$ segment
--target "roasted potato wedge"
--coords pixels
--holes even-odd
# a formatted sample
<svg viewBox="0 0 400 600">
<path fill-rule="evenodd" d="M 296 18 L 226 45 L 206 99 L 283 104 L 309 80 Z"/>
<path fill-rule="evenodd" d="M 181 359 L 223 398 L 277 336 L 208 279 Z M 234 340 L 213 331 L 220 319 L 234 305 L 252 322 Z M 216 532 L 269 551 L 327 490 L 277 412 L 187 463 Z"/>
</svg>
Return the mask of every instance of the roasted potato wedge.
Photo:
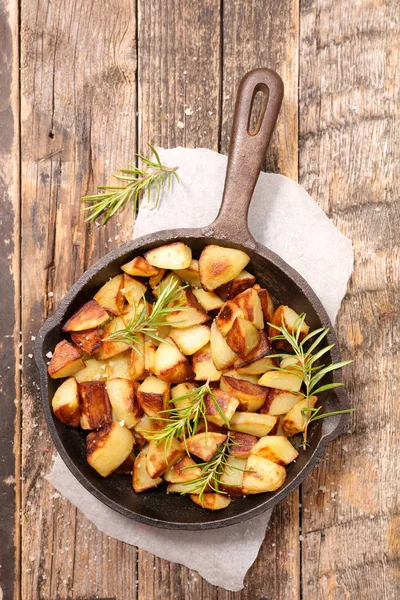
<svg viewBox="0 0 400 600">
<path fill-rule="evenodd" d="M 142 379 L 145 373 L 145 336 L 139 332 L 138 337 L 139 343 L 131 350 L 130 359 L 130 378 L 134 381 Z"/>
<path fill-rule="evenodd" d="M 218 449 L 225 441 L 227 437 L 226 434 L 211 432 L 203 432 L 190 437 L 186 438 L 186 443 L 181 445 L 183 450 L 187 449 L 192 454 L 203 460 L 205 462 L 209 461 L 216 453 Z"/>
<path fill-rule="evenodd" d="M 194 289 L 193 293 L 196 298 L 206 312 L 210 312 L 218 310 L 222 307 L 224 303 L 215 293 L 211 292 L 207 292 L 201 288 L 199 289 Z"/>
<path fill-rule="evenodd" d="M 131 276 L 125 274 L 123 287 L 121 291 L 123 295 L 131 306 L 137 307 L 143 299 L 147 289 L 147 285 Z"/>
<path fill-rule="evenodd" d="M 214 320 L 211 326 L 210 343 L 211 353 L 214 364 L 218 370 L 223 370 L 234 364 L 234 363 L 238 358 L 237 354 L 231 349 L 226 340 L 221 333 L 215 321 Z"/>
<path fill-rule="evenodd" d="M 150 376 L 145 379 L 137 389 L 137 399 L 144 412 L 151 417 L 155 417 L 159 416 L 160 411 L 164 411 L 168 408 L 168 404 L 170 397 L 170 384 L 154 376 Z"/>
<path fill-rule="evenodd" d="M 271 461 L 284 466 L 296 459 L 299 455 L 298 451 L 293 446 L 286 437 L 282 436 L 269 435 L 259 439 L 249 453 L 269 459 Z"/>
<path fill-rule="evenodd" d="M 157 275 L 151 276 L 149 279 L 149 283 L 152 289 L 156 288 L 163 278 L 166 272 L 166 269 L 158 269 L 158 271 Z"/>
<path fill-rule="evenodd" d="M 178 276 L 185 282 L 196 288 L 201 288 L 199 276 L 198 261 L 193 259 L 192 258 L 190 265 L 185 269 L 175 271 Z"/>
<path fill-rule="evenodd" d="M 275 389 L 284 390 L 294 392 L 299 392 L 301 388 L 302 382 L 302 378 L 296 374 L 288 373 L 283 371 L 279 371 L 269 370 L 259 379 L 258 384 L 267 387 Z"/>
<path fill-rule="evenodd" d="M 246 462 L 245 470 L 243 476 L 242 491 L 244 495 L 275 491 L 282 486 L 286 478 L 286 468 L 258 455 L 250 455 Z"/>
<path fill-rule="evenodd" d="M 267 323 L 271 323 L 274 315 L 275 310 L 273 302 L 267 290 L 262 288 L 257 284 L 252 287 L 257 291 L 259 296 L 261 303 L 265 326 L 267 326 Z"/>
<path fill-rule="evenodd" d="M 70 377 L 60 385 L 60 386 L 56 391 L 52 399 L 52 408 L 55 415 L 61 422 L 72 427 L 78 427 L 80 420 L 80 408 L 78 384 L 74 377 Z"/>
<path fill-rule="evenodd" d="M 318 396 L 312 396 L 311 398 L 305 399 L 300 400 L 286 415 L 283 419 L 282 424 L 282 428 L 283 432 L 286 436 L 291 437 L 295 435 L 304 431 L 305 421 L 302 414 L 302 410 L 306 407 L 314 408 L 318 400 Z"/>
<path fill-rule="evenodd" d="M 104 326 L 101 345 L 96 357 L 101 360 L 106 360 L 116 355 L 126 351 L 130 348 L 128 344 L 119 341 L 115 341 L 108 338 L 113 334 L 124 329 L 125 325 L 121 317 L 117 317 L 110 321 Z"/>
<path fill-rule="evenodd" d="M 134 464 L 133 474 L 132 479 L 132 483 L 134 491 L 138 493 L 145 491 L 152 488 L 156 487 L 164 480 L 160 477 L 151 478 L 147 470 L 147 458 L 149 446 L 145 446 L 136 457 Z"/>
<path fill-rule="evenodd" d="M 234 369 L 230 369 L 225 371 L 224 371 L 223 375 L 237 379 L 243 380 L 245 381 L 249 381 L 250 383 L 257 384 L 259 377 L 258 375 L 249 375 L 240 373 L 236 370 Z"/>
<path fill-rule="evenodd" d="M 104 361 L 97 360 L 93 358 L 85 361 L 84 366 L 81 370 L 75 373 L 75 377 L 79 383 L 91 381 L 105 381 L 107 378 L 107 363 Z"/>
<path fill-rule="evenodd" d="M 94 329 L 106 323 L 110 318 L 107 312 L 93 299 L 85 304 L 66 322 L 62 328 L 62 330 L 66 332 L 73 331 L 80 331 Z"/>
<path fill-rule="evenodd" d="M 72 342 L 76 345 L 79 350 L 89 355 L 96 355 L 100 348 L 101 344 L 101 330 L 98 328 L 95 329 L 76 332 L 71 332 L 71 338 Z"/>
<path fill-rule="evenodd" d="M 161 280 L 158 284 L 152 287 L 152 293 L 157 299 L 164 290 L 169 285 L 176 284 L 174 289 L 178 290 L 182 285 L 182 281 L 180 277 L 174 272 L 168 272 Z"/>
<path fill-rule="evenodd" d="M 106 361 L 106 373 L 107 379 L 113 379 L 118 378 L 127 379 L 131 379 L 130 370 L 130 362 L 131 350 L 127 350 L 126 352 L 122 353 L 111 358 Z"/>
<path fill-rule="evenodd" d="M 211 393 L 207 393 L 204 397 L 206 408 L 206 420 L 221 427 L 226 425 L 226 421 L 230 421 L 239 404 L 239 400 L 231 394 L 218 388 Z M 220 411 L 225 415 L 225 420 L 221 415 Z M 217 409 L 216 402 L 218 405 L 220 410 Z"/>
<path fill-rule="evenodd" d="M 275 325 L 282 327 L 283 322 L 287 329 L 291 334 L 298 332 L 295 326 L 299 316 L 293 309 L 285 305 L 280 305 L 275 311 L 271 322 Z M 304 321 L 300 330 L 299 340 L 301 341 L 309 332 L 309 327 Z M 269 336 L 270 338 L 274 336 L 279 335 L 279 331 L 273 327 L 269 326 Z M 285 348 L 287 345 L 285 341 L 278 341 L 280 340 L 274 342 L 277 348 Z"/>
<path fill-rule="evenodd" d="M 138 424 L 143 413 L 142 409 L 137 398 L 137 392 L 138 384 L 130 380 L 119 378 L 107 380 L 105 385 L 112 409 L 112 414 L 113 420 L 122 422 L 126 427 L 131 428 Z"/>
<path fill-rule="evenodd" d="M 220 387 L 223 390 L 230 393 L 238 399 L 240 403 L 240 410 L 243 411 L 255 412 L 263 406 L 268 396 L 268 390 L 262 387 L 245 380 L 243 380 L 223 375 L 221 379 Z"/>
<path fill-rule="evenodd" d="M 259 330 L 259 344 L 249 353 L 243 358 L 238 358 L 235 364 L 235 368 L 242 368 L 250 365 L 255 362 L 259 360 L 267 357 L 271 352 L 270 346 L 266 332 L 263 330 Z M 271 359 L 268 364 L 275 364 Z M 266 369 L 260 373 L 260 374 L 264 373 Z"/>
<path fill-rule="evenodd" d="M 251 259 L 246 253 L 239 250 L 213 245 L 208 245 L 203 250 L 200 256 L 199 263 L 199 274 L 202 287 L 207 291 L 212 291 L 227 282 L 238 276 Z"/>
<path fill-rule="evenodd" d="M 181 242 L 175 242 L 173 243 L 164 245 L 153 249 L 145 253 L 145 257 L 150 265 L 163 269 L 177 270 L 188 269 L 192 260 L 192 253 L 191 248 Z"/>
<path fill-rule="evenodd" d="M 124 286 L 124 274 L 121 274 L 114 277 L 105 283 L 94 296 L 94 300 L 106 310 L 118 316 L 122 313 L 125 303 L 125 299 L 121 291 Z"/>
<path fill-rule="evenodd" d="M 230 448 L 230 456 L 240 458 L 249 458 L 252 449 L 257 442 L 259 438 L 253 435 L 248 434 L 239 432 L 234 432 L 231 436 L 231 440 L 233 441 L 233 445 Z"/>
<path fill-rule="evenodd" d="M 201 501 L 199 495 L 194 494 L 190 494 L 190 497 L 193 502 L 203 508 L 211 510 L 220 510 L 228 507 L 232 500 L 227 494 L 213 493 L 204 493 L 202 496 Z"/>
<path fill-rule="evenodd" d="M 228 299 L 232 299 L 247 289 L 253 286 L 255 282 L 255 277 L 245 270 L 242 270 L 236 278 L 232 280 L 229 292 Z"/>
<path fill-rule="evenodd" d="M 170 383 L 179 383 L 192 379 L 194 372 L 187 359 L 174 342 L 170 336 L 165 341 L 158 346 L 155 358 L 155 372 L 158 378 L 159 378 Z"/>
<path fill-rule="evenodd" d="M 78 384 L 80 400 L 80 424 L 83 429 L 93 430 L 112 423 L 112 409 L 104 382 L 83 382 Z"/>
<path fill-rule="evenodd" d="M 200 467 L 197 467 L 193 459 L 186 455 L 185 454 L 182 458 L 172 465 L 169 465 L 167 469 L 164 474 L 164 479 L 169 483 L 186 483 L 195 480 L 201 476 L 201 471 Z"/>
<path fill-rule="evenodd" d="M 207 344 L 193 355 L 192 361 L 192 365 L 195 375 L 195 381 L 207 381 L 213 382 L 218 381 L 221 377 L 222 373 L 216 367 L 213 361 L 212 356 L 210 344 Z"/>
<path fill-rule="evenodd" d="M 157 267 L 150 265 L 146 259 L 141 256 L 137 256 L 127 263 L 121 266 L 121 269 L 127 274 L 134 277 L 153 277 L 158 275 L 160 271 Z"/>
<path fill-rule="evenodd" d="M 146 336 L 145 341 L 144 349 L 144 353 L 145 371 L 150 374 L 155 374 L 155 362 L 157 346 L 152 339 Z"/>
<path fill-rule="evenodd" d="M 243 496 L 242 489 L 243 477 L 247 459 L 229 455 L 226 461 L 226 465 L 220 479 L 219 488 L 223 491 L 227 492 L 229 495 L 234 497 L 239 496 Z"/>
<path fill-rule="evenodd" d="M 268 414 L 276 416 L 283 415 L 290 411 L 299 401 L 302 397 L 297 394 L 295 394 L 286 391 L 274 389 L 270 389 L 266 401 L 259 411 L 263 414 Z"/>
<path fill-rule="evenodd" d="M 181 443 L 174 437 L 171 443 L 167 445 L 163 442 L 159 443 L 155 441 L 151 441 L 148 448 L 146 467 L 148 473 L 152 479 L 161 476 L 169 466 L 173 465 L 184 456 L 185 452 L 181 447 Z"/>
<path fill-rule="evenodd" d="M 233 351 L 242 358 L 246 356 L 255 348 L 259 345 L 259 331 L 250 321 L 237 317 L 235 320 L 233 325 L 226 338 L 226 342 Z"/>
<path fill-rule="evenodd" d="M 163 429 L 165 425 L 165 422 L 151 418 L 146 414 L 143 415 L 138 423 L 134 428 L 135 436 L 138 435 L 145 440 L 150 442 L 153 434 L 154 433 Z"/>
<path fill-rule="evenodd" d="M 56 345 L 48 366 L 48 373 L 51 378 L 65 378 L 74 375 L 82 369 L 85 368 L 85 364 L 78 350 L 71 344 L 65 340 L 63 340 Z"/>
<path fill-rule="evenodd" d="M 224 304 L 216 318 L 216 323 L 222 335 L 226 337 L 230 331 L 233 325 L 236 318 L 239 317 L 243 318 L 243 312 L 240 307 L 236 304 L 234 300 L 229 300 Z"/>
<path fill-rule="evenodd" d="M 277 419 L 274 417 L 269 415 L 265 415 L 253 412 L 235 412 L 230 421 L 230 430 L 236 431 L 260 437 L 266 436 L 271 431 L 275 424 Z"/>
<path fill-rule="evenodd" d="M 117 423 L 112 423 L 97 431 L 90 433 L 86 439 L 86 455 L 88 463 L 103 477 L 107 477 L 121 465 L 128 457 L 132 451 L 134 443 L 134 438 L 129 429 Z"/>
<path fill-rule="evenodd" d="M 169 334 L 184 355 L 188 356 L 193 354 L 199 350 L 209 342 L 211 334 L 210 332 L 210 328 L 205 325 L 194 325 L 184 329 L 178 329 L 172 328 Z"/>
<path fill-rule="evenodd" d="M 244 319 L 251 322 L 258 330 L 262 330 L 264 327 L 264 321 L 261 301 L 256 290 L 251 288 L 244 291 L 235 297 L 234 301 L 242 311 Z"/>
<path fill-rule="evenodd" d="M 168 324 L 175 328 L 180 329 L 202 324 L 209 320 L 209 315 L 204 310 L 191 291 L 187 289 L 179 291 L 173 305 L 182 306 L 175 311 L 168 314 L 165 319 Z"/>
</svg>

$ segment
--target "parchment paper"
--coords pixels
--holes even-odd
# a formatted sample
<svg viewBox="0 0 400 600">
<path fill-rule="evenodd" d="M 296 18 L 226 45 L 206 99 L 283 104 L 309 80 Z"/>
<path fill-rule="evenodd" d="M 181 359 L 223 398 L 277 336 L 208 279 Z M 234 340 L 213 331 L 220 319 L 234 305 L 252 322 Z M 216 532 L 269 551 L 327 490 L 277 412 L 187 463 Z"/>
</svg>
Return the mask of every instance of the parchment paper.
<svg viewBox="0 0 400 600">
<path fill-rule="evenodd" d="M 353 267 L 353 254 L 351 241 L 340 233 L 304 189 L 295 182 L 281 175 L 261 173 L 249 212 L 249 227 L 256 240 L 262 243 L 278 254 L 299 272 L 309 283 L 321 300 L 334 323 Z M 58 455 L 52 469 L 46 478 L 88 518 L 102 531 L 110 536 L 143 549 L 169 561 L 176 562 L 195 570 L 210 583 L 235 592 L 242 589 L 245 574 L 257 556 L 270 516 L 270 511 L 249 521 L 220 530 L 194 532 L 161 530 L 137 523 L 114 512 L 90 495 L 73 477 Z M 165 229 L 206 226 L 216 217 L 221 202 L 227 158 L 207 149 L 188 150 L 180 147 L 170 150 L 159 149 L 162 163 L 171 166 L 179 165 L 180 184 L 174 183 L 170 191 L 164 190 L 159 208 L 155 209 L 153 197 L 149 204 L 143 201 L 135 227 L 135 237 Z"/>
</svg>

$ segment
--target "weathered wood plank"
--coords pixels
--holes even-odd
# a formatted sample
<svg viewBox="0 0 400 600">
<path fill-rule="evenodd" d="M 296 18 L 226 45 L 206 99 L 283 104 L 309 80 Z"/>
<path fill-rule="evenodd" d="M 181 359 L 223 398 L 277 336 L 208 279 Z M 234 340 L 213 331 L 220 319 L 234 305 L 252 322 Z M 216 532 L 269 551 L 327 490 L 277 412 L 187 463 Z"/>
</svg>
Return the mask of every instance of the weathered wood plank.
<svg viewBox="0 0 400 600">
<path fill-rule="evenodd" d="M 353 239 L 355 254 L 354 273 L 338 319 L 337 328 L 344 357 L 354 358 L 354 364 L 344 375 L 350 395 L 350 403 L 358 409 L 348 424 L 345 435 L 331 446 L 327 455 L 303 486 L 303 593 L 305 598 L 326 599 L 358 598 L 368 600 L 397 598 L 399 591 L 398 567 L 400 556 L 399 533 L 399 489 L 398 438 L 394 424 L 399 420 L 398 387 L 399 296 L 400 262 L 398 247 L 400 222 L 397 181 L 400 155 L 398 142 L 400 117 L 397 99 L 400 87 L 398 65 L 400 57 L 400 17 L 398 2 L 370 2 L 363 0 L 351 3 L 327 0 L 320 2 L 309 0 L 301 4 L 300 85 L 300 181 L 343 232 Z"/>
<path fill-rule="evenodd" d="M 2 59 L 0 63 L 0 129 L 1 135 L 0 158 L 0 199 L 1 205 L 0 228 L 0 271 L 2 275 L 2 292 L 0 296 L 0 329 L 1 333 L 0 354 L 0 391 L 2 399 L 2 407 L 0 423 L 0 589 L 0 598 L 18 599 L 20 594 L 20 563 L 19 559 L 20 537 L 20 426 L 21 417 L 19 385 L 20 380 L 19 359 L 20 350 L 19 243 L 19 203 L 20 189 L 19 166 L 19 112 L 18 3 L 13 0 L 2 0 L 0 4 L 0 27 L 2 44 Z"/>
<path fill-rule="evenodd" d="M 136 599 L 136 550 L 101 534 L 67 501 L 54 495 L 54 490 L 42 477 L 50 468 L 53 449 L 42 414 L 37 388 L 37 374 L 31 358 L 32 340 L 43 320 L 60 301 L 66 291 L 90 263 L 130 237 L 134 218 L 131 210 L 112 220 L 106 228 L 85 225 L 79 197 L 109 179 L 112 171 L 132 160 L 136 149 L 136 5 L 129 0 L 85 3 L 37 0 L 32 2 L 23 0 L 21 8 L 22 162 L 22 270 L 24 355 L 23 368 L 23 500 L 22 597 L 26 600 L 65 598 L 116 597 L 131 600 Z M 108 569 L 111 563 L 119 568 Z"/>
<path fill-rule="evenodd" d="M 282 77 L 285 87 L 285 95 L 277 126 L 266 159 L 266 170 L 284 174 L 297 180 L 298 140 L 298 107 L 298 1 L 287 0 L 280 2 L 265 3 L 254 0 L 244 2 L 238 1 L 224 3 L 223 26 L 223 65 L 221 151 L 227 153 L 237 87 L 242 76 L 250 69 L 265 66 L 275 69 Z M 218 600 L 238 598 L 248 599 L 259 598 L 294 600 L 300 599 L 300 563 L 298 490 L 281 503 L 274 511 L 260 554 L 246 577 L 245 588 L 241 594 L 234 594 L 219 590 Z"/>
</svg>

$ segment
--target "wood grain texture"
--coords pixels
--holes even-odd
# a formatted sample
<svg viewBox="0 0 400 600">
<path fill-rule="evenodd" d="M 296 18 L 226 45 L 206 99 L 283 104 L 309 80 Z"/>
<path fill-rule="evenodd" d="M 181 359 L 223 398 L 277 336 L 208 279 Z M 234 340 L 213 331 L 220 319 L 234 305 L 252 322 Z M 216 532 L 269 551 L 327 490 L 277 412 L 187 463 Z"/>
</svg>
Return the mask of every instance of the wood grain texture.
<svg viewBox="0 0 400 600">
<path fill-rule="evenodd" d="M 0 1 L 0 25 L 2 53 L 0 63 L 0 130 L 1 134 L 0 157 L 0 201 L 1 205 L 0 228 L 0 270 L 2 277 L 2 292 L 0 296 L 0 387 L 1 401 L 0 440 L 0 598 L 19 599 L 20 565 L 19 555 L 20 539 L 20 424 L 21 416 L 19 386 L 20 379 L 19 360 L 20 351 L 19 294 L 19 205 L 20 189 L 19 166 L 19 99 L 18 46 L 18 3 Z"/>
<path fill-rule="evenodd" d="M 368 600 L 398 598 L 400 586 L 399 472 L 397 423 L 400 418 L 398 396 L 400 265 L 399 239 L 400 217 L 398 194 L 400 113 L 397 100 L 400 89 L 399 63 L 400 57 L 400 15 L 398 2 L 372 2 L 361 0 L 352 3 L 310 0 L 301 4 L 300 86 L 300 181 L 345 234 L 353 240 L 355 255 L 354 273 L 337 322 L 339 337 L 344 358 L 354 358 L 354 364 L 344 373 L 351 404 L 358 409 L 349 422 L 344 436 L 332 445 L 320 465 L 303 485 L 303 595 L 314 600 L 357 598 Z"/>
<path fill-rule="evenodd" d="M 23 418 L 22 467 L 23 482 L 22 555 L 22 599 L 88 598 L 97 595 L 135 600 L 136 596 L 136 550 L 101 534 L 42 478 L 50 466 L 53 449 L 42 414 L 37 386 L 37 373 L 31 357 L 34 336 L 45 318 L 57 306 L 65 292 L 92 262 L 130 237 L 133 225 L 132 210 L 127 210 L 105 228 L 85 225 L 79 198 L 85 193 L 94 191 L 94 185 L 108 180 L 112 171 L 133 159 L 136 149 L 136 8 L 131 1 L 94 1 L 90 3 L 37 0 L 22 2 L 21 17 L 22 233 L 22 273 L 24 358 L 23 363 Z M 119 564 L 119 569 L 110 569 L 109 564 Z"/>
</svg>

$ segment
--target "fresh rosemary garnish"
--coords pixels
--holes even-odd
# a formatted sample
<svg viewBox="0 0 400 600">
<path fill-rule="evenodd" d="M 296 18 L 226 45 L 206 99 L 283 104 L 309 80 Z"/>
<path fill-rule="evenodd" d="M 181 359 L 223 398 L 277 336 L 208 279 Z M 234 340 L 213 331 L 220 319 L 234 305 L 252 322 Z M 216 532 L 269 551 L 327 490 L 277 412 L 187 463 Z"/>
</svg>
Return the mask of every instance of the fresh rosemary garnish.
<svg viewBox="0 0 400 600">
<path fill-rule="evenodd" d="M 331 389 L 343 386 L 341 382 L 331 383 L 320 386 L 318 384 L 325 375 L 333 371 L 341 368 L 353 362 L 349 360 L 327 365 L 320 365 L 316 364 L 321 358 L 333 348 L 334 344 L 328 345 L 314 353 L 319 345 L 329 332 L 329 328 L 320 328 L 308 333 L 300 342 L 300 331 L 307 315 L 303 312 L 296 320 L 291 331 L 295 332 L 290 334 L 282 318 L 282 326 L 268 323 L 281 333 L 269 339 L 273 341 L 286 341 L 293 350 L 293 354 L 285 353 L 269 354 L 269 358 L 285 359 L 293 356 L 298 360 L 297 364 L 290 365 L 290 369 L 273 366 L 269 366 L 268 370 L 278 370 L 298 375 L 304 383 L 305 392 L 298 392 L 308 401 L 310 397 Z M 321 407 L 315 409 L 307 405 L 302 412 L 304 424 L 302 447 L 306 448 L 308 444 L 307 440 L 308 426 L 312 421 L 330 416 L 354 412 L 355 409 L 347 409 L 316 415 Z M 312 341 L 308 347 L 305 346 Z"/>
<path fill-rule="evenodd" d="M 143 162 L 148 169 L 144 170 L 130 163 L 126 169 L 119 169 L 119 173 L 112 176 L 125 184 L 121 186 L 98 186 L 98 190 L 105 190 L 98 194 L 83 196 L 82 201 L 91 204 L 82 210 L 89 211 L 89 215 L 86 221 L 94 222 L 99 216 L 104 215 L 103 225 L 120 209 L 132 201 L 135 213 L 137 209 L 139 194 L 147 189 L 148 195 L 148 200 L 150 200 L 150 191 L 153 186 L 156 190 L 156 206 L 158 206 L 160 200 L 162 187 L 167 181 L 169 190 L 171 183 L 172 177 L 175 177 L 179 183 L 179 178 L 177 172 L 178 166 L 172 167 L 168 167 L 162 164 L 159 155 L 153 146 L 148 144 L 154 156 L 155 160 L 148 159 L 139 154 L 135 155 Z"/>
<path fill-rule="evenodd" d="M 145 335 L 160 342 L 166 341 L 158 335 L 158 328 L 167 325 L 166 317 L 178 309 L 183 311 L 187 309 L 179 299 L 179 294 L 188 286 L 179 286 L 178 281 L 170 280 L 162 289 L 155 303 L 151 307 L 151 313 L 149 314 L 146 299 L 143 297 L 144 306 L 138 316 L 136 306 L 134 306 L 133 315 L 125 327 L 110 334 L 105 340 L 123 343 L 127 344 L 140 354 L 138 347 L 142 345 L 141 334 Z"/>
<path fill-rule="evenodd" d="M 218 403 L 216 398 L 207 381 L 205 384 L 184 395 L 171 399 L 170 402 L 177 404 L 174 407 L 160 412 L 161 418 L 155 417 L 153 418 L 159 421 L 161 420 L 165 421 L 165 426 L 162 430 L 148 433 L 149 439 L 160 443 L 164 442 L 164 447 L 167 453 L 171 446 L 173 438 L 181 438 L 189 456 L 189 452 L 186 443 L 187 438 L 195 435 L 198 429 L 200 417 L 204 419 L 205 428 L 206 434 L 208 431 L 206 413 L 207 408 L 206 405 L 205 396 L 208 394 L 212 400 L 215 407 L 223 420 L 226 427 L 229 427 L 229 422 L 225 414 Z M 183 401 L 183 406 L 178 405 Z"/>
</svg>

